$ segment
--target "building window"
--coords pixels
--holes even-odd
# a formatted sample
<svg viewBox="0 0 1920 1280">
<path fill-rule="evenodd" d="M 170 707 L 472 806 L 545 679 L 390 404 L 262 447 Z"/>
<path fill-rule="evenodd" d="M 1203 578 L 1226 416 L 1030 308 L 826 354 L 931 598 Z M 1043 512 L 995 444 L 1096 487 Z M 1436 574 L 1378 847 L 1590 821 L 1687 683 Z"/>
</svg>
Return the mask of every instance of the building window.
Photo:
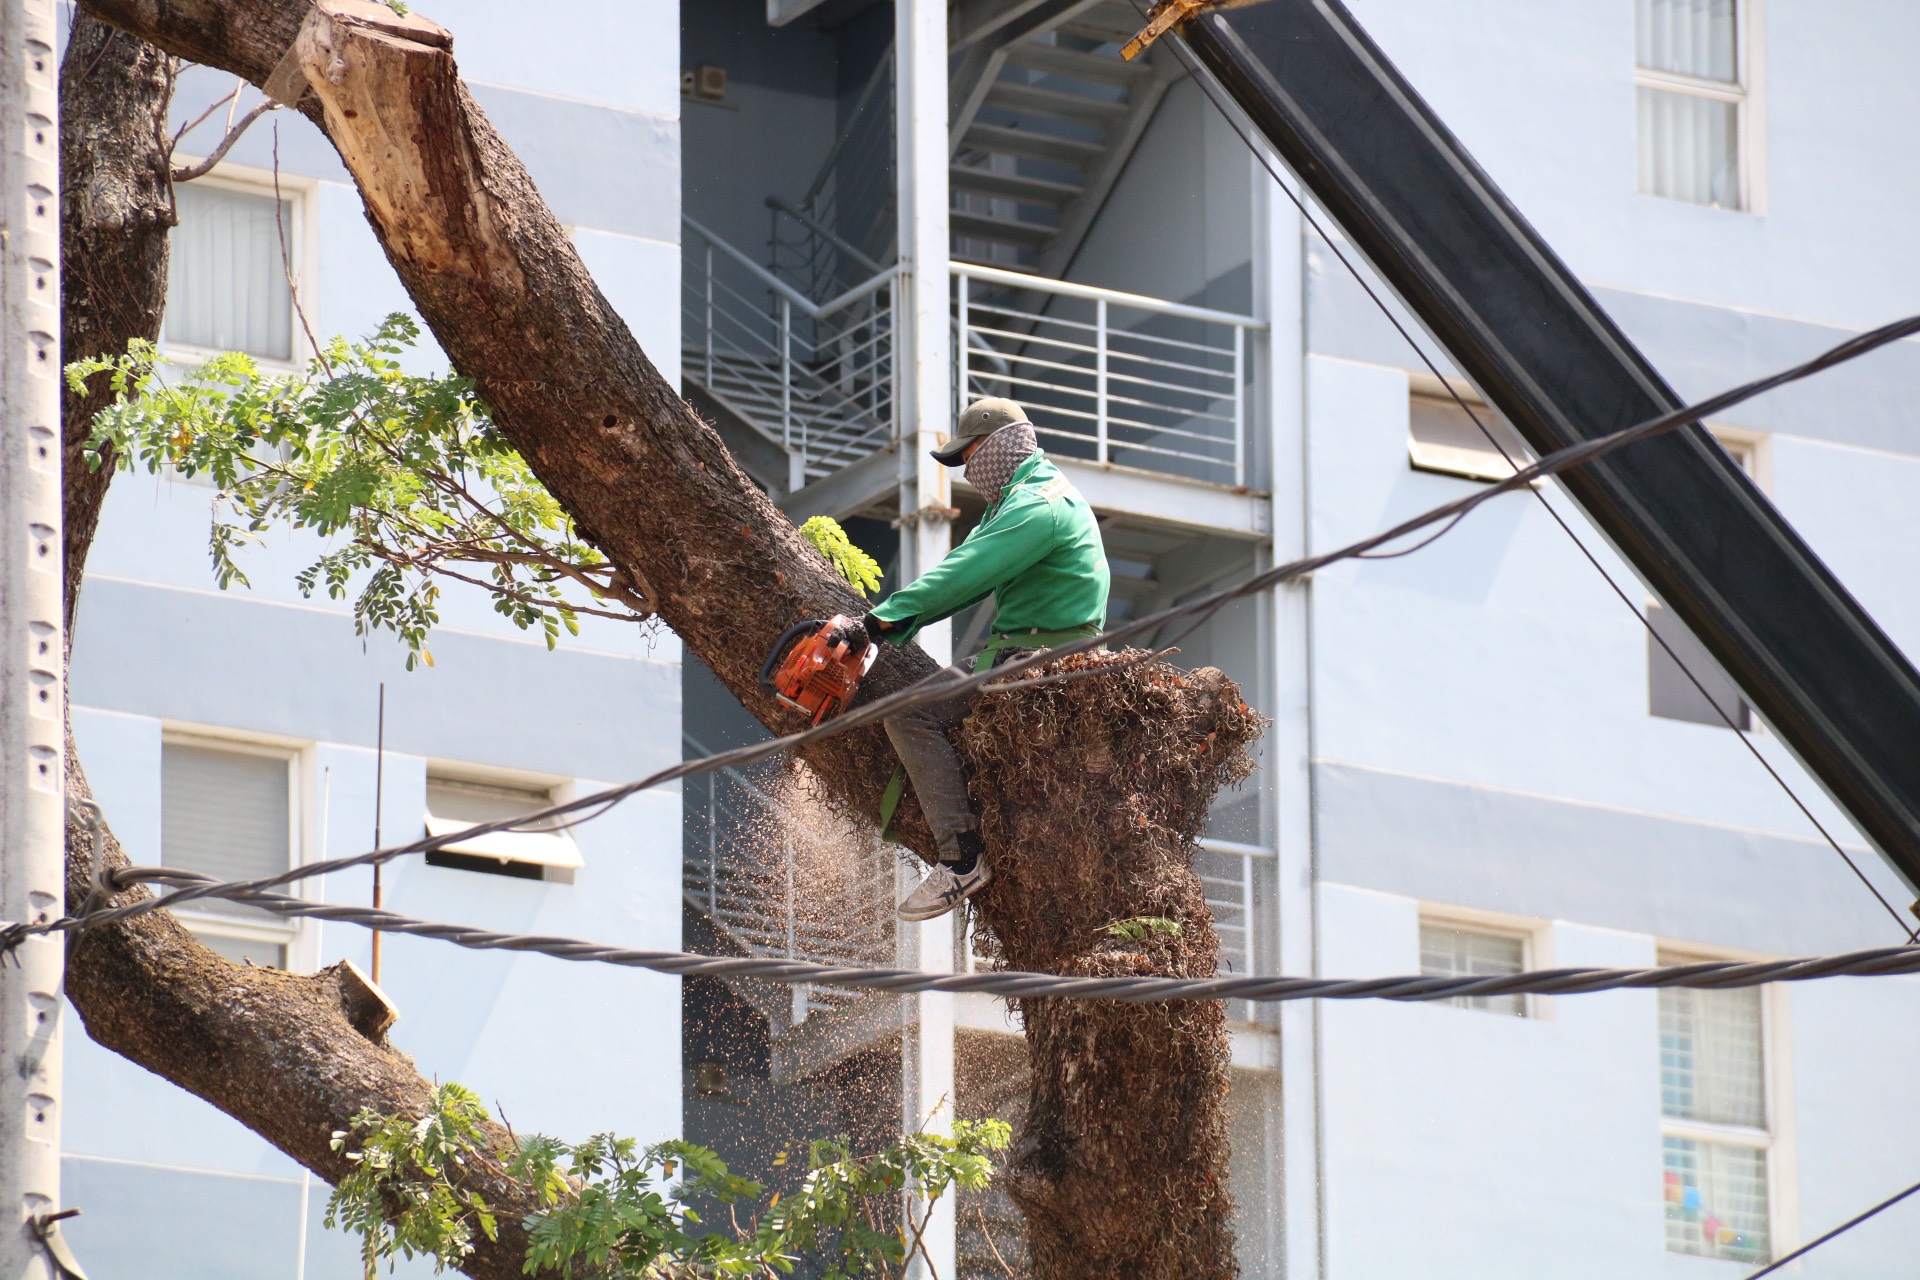
<svg viewBox="0 0 1920 1280">
<path fill-rule="evenodd" d="M 1745 192 L 1750 77 L 1747 65 L 1745 30 L 1749 0 L 1636 0 L 1638 189 L 1645 194 L 1727 209 L 1748 208 Z"/>
<path fill-rule="evenodd" d="M 272 194 L 198 179 L 174 190 L 179 221 L 172 233 L 164 336 L 169 344 L 209 351 L 243 351 L 263 360 L 284 363 L 293 361 L 294 314 L 288 267 L 298 261 L 295 201 Z"/>
<path fill-rule="evenodd" d="M 534 828 L 527 830 L 488 832 L 425 854 L 427 865 L 517 878 L 572 883 L 583 861 L 572 837 L 563 830 Z M 512 818 L 553 805 L 557 799 L 554 784 L 432 773 L 428 774 L 426 829 L 429 836 L 451 835 L 477 824 Z"/>
<path fill-rule="evenodd" d="M 1442 389 L 1436 394 L 1417 390 L 1409 399 L 1410 420 L 1409 451 L 1411 464 L 1415 469 L 1486 481 L 1504 480 L 1535 459 L 1526 444 L 1505 420 L 1477 399 L 1465 398 L 1471 414 Z"/>
<path fill-rule="evenodd" d="M 1666 606 L 1650 599 L 1645 607 L 1648 626 L 1649 711 L 1654 716 L 1719 727 L 1731 725 L 1744 733 L 1756 727 L 1753 712 L 1733 678 L 1725 671 L 1686 625 Z M 1761 441 L 1755 437 L 1716 428 L 1714 438 L 1743 471 L 1759 482 Z"/>
<path fill-rule="evenodd" d="M 1526 935 L 1425 920 L 1420 923 L 1420 966 L 1422 975 L 1453 978 L 1507 975 L 1525 971 L 1527 960 L 1527 940 Z M 1502 995 L 1465 995 L 1434 1002 L 1523 1018 L 1528 1015 L 1527 996 L 1520 994 Z"/>
<path fill-rule="evenodd" d="M 287 752 L 207 741 L 166 740 L 162 749 L 162 860 L 165 865 L 230 880 L 250 879 L 286 871 L 294 862 L 293 760 Z M 297 925 L 251 905 L 203 898 L 175 913 L 207 946 L 232 961 L 285 969 Z"/>
<path fill-rule="evenodd" d="M 1736 684 L 1689 628 L 1663 604 L 1647 604 L 1649 684 L 1649 711 L 1654 716 L 1719 727 L 1728 725 L 1745 732 L 1753 727 L 1752 709 Z"/>
<path fill-rule="evenodd" d="M 1663 988 L 1659 994 L 1663 1177 L 1668 1251 L 1749 1264 L 1764 1263 L 1770 1256 L 1769 1157 L 1772 1140 L 1768 1119 L 1766 1031 L 1762 989 L 1714 990 Z M 1698 958 L 1661 955 L 1660 965 L 1682 964 Z"/>
</svg>

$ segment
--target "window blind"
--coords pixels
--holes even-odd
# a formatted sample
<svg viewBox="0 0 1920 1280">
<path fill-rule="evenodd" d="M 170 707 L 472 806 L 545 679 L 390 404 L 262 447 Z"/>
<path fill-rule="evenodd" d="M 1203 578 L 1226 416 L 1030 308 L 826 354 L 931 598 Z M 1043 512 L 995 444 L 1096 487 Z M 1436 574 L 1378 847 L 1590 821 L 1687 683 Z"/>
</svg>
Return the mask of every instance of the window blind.
<svg viewBox="0 0 1920 1280">
<path fill-rule="evenodd" d="M 1740 207 L 1739 188 L 1738 104 L 1732 102 L 1642 86 L 1637 90 L 1638 186 L 1644 194 L 1731 209 Z"/>
<path fill-rule="evenodd" d="M 288 360 L 292 358 L 292 308 L 282 236 L 290 247 L 294 231 L 292 202 L 191 182 L 174 190 L 179 220 L 171 235 L 169 277 L 165 329 L 170 342 L 218 350 L 241 350 L 265 359 Z"/>
<path fill-rule="evenodd" d="M 285 871 L 291 864 L 289 763 L 283 758 L 167 742 L 162 751 L 162 857 L 166 865 L 201 872 L 226 880 L 246 879 Z M 280 919 L 256 908 L 209 898 L 193 904 L 193 910 L 259 919 Z"/>
<path fill-rule="evenodd" d="M 1737 83 L 1738 26 L 1735 0 L 1637 0 L 1636 25 L 1637 63 L 1644 69 L 1730 83 Z"/>
<path fill-rule="evenodd" d="M 1714 991 L 1662 987 L 1659 1000 L 1663 1113 L 1668 1117 L 1702 1123 L 1762 1128 L 1766 1124 L 1763 1072 L 1761 993 L 1757 988 Z"/>
</svg>

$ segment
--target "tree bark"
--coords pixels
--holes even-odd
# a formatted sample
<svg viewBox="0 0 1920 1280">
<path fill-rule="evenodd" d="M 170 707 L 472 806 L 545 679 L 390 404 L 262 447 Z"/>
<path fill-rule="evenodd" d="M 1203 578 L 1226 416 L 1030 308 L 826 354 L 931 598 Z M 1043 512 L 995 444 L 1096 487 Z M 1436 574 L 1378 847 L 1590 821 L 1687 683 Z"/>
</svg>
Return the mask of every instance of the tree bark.
<svg viewBox="0 0 1920 1280">
<path fill-rule="evenodd" d="M 165 299 L 169 229 L 174 223 L 166 130 L 172 78 L 171 60 L 159 50 L 82 12 L 76 15 L 60 75 L 61 128 L 62 352 L 67 361 L 124 352 L 133 338 L 157 341 Z M 108 377 L 99 373 L 81 396 L 62 388 L 66 629 L 70 641 L 86 555 L 113 472 L 110 460 L 94 471 L 88 468 L 83 451 L 94 415 L 113 400 Z"/>
<path fill-rule="evenodd" d="M 415 304 L 456 367 L 475 382 L 502 430 L 592 541 L 643 588 L 663 618 L 759 720 L 779 732 L 798 727 L 756 684 L 759 655 L 793 619 L 859 610 L 859 600 L 733 462 L 721 442 L 662 378 L 588 276 L 565 232 L 458 78 L 448 34 L 423 19 L 358 0 L 174 0 L 85 0 L 89 11 L 172 52 L 293 96 L 330 137 L 359 186 L 371 225 Z M 980 911 L 1010 960 L 1040 957 L 1062 971 L 1212 973 L 1216 945 L 1190 857 L 1211 791 L 1236 770 L 1254 722 L 1224 676 L 1193 681 L 1168 698 L 1165 668 L 1137 668 L 1047 699 L 1000 695 L 961 737 L 1000 877 Z M 1028 1213 L 1038 1275 L 1053 1280 L 1121 1274 L 1190 1278 L 1232 1275 L 1224 1115 L 1226 1052 L 1220 1006 L 1028 1005 L 1034 1086 L 1011 1189 Z M 848 810 L 872 816 L 895 762 L 877 728 L 834 737 L 806 752 L 807 763 Z M 1080 842 L 1052 868 L 1029 838 L 1045 826 L 1048 798 L 1067 798 L 1103 822 L 1067 833 Z M 1080 777 L 1040 763 L 1020 738 L 1030 702 L 1055 709 L 1047 727 L 1066 757 L 1107 764 Z M 1180 942 L 1119 947 L 1101 925 L 1148 913 L 1182 920 Z M 916 648 L 887 650 L 864 689 L 883 694 L 934 670 Z M 264 1128 L 241 1116 L 310 1166 L 311 1145 L 285 1121 Z M 898 825 L 916 850 L 931 849 L 925 825 L 910 807 Z M 325 1082 L 328 1066 L 296 1055 L 283 1063 Z M 320 1109 L 288 1093 L 278 1104 L 306 1116 Z M 1085 900 L 1072 912 L 1058 910 L 1061 894 Z M 1091 879 L 1061 884 L 1062 867 Z"/>
</svg>

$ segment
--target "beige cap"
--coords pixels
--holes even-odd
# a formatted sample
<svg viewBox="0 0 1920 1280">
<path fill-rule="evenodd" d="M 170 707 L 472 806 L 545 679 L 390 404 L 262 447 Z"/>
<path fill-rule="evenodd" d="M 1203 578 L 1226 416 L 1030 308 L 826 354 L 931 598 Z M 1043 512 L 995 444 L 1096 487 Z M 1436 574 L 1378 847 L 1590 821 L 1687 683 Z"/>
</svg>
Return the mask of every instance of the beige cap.
<svg viewBox="0 0 1920 1280">
<path fill-rule="evenodd" d="M 939 449 L 932 451 L 932 457 L 949 467 L 962 465 L 965 448 L 974 439 L 990 435 L 1003 427 L 1029 421 L 1023 409 L 1013 400 L 1002 398 L 985 398 L 973 402 L 959 417 L 952 439 Z"/>
</svg>

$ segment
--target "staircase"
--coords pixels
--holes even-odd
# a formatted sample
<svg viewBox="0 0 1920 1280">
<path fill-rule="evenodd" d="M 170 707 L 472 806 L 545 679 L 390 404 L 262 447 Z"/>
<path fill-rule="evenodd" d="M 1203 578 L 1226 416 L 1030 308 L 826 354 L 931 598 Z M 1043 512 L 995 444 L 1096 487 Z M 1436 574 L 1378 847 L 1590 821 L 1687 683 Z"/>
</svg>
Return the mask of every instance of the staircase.
<svg viewBox="0 0 1920 1280">
<path fill-rule="evenodd" d="M 956 259 L 1059 277 L 1070 263 L 1180 69 L 1170 52 L 1156 48 L 1132 64 L 1119 58 L 1119 48 L 1144 25 L 1139 11 L 1124 0 L 1039 0 L 1012 20 L 977 29 L 951 28 L 958 63 L 951 77 L 950 129 L 952 254 Z M 823 261 L 841 269 L 859 258 L 887 263 L 895 259 L 893 65 L 891 54 L 879 61 L 811 186 L 790 210 L 829 232 L 784 236 L 776 218 L 776 268 L 784 276 L 817 278 Z"/>
<path fill-rule="evenodd" d="M 810 375 L 795 379 L 789 403 L 777 373 L 762 363 L 740 352 L 719 352 L 713 362 L 694 370 L 710 398 L 796 455 L 800 467 L 789 476 L 788 488 L 798 488 L 860 460 L 888 441 L 889 433 L 867 415 L 864 408 Z"/>
<path fill-rule="evenodd" d="M 1138 10 L 1123 0 L 1082 0 L 1078 3 L 1038 5 L 1029 18 L 1009 24 L 967 47 L 954 78 L 950 136 L 953 252 L 957 259 L 1058 277 L 1066 270 L 1179 70 L 1160 49 L 1131 64 L 1120 59 L 1118 50 L 1143 25 Z"/>
<path fill-rule="evenodd" d="M 895 438 L 893 361 L 898 270 L 881 271 L 832 298 L 817 302 L 690 218 L 684 218 L 682 299 L 683 371 L 691 388 L 733 422 L 722 426 L 751 432 L 786 455 L 785 476 L 759 476 L 764 484 L 790 492 L 836 472 L 888 445 Z"/>
</svg>

